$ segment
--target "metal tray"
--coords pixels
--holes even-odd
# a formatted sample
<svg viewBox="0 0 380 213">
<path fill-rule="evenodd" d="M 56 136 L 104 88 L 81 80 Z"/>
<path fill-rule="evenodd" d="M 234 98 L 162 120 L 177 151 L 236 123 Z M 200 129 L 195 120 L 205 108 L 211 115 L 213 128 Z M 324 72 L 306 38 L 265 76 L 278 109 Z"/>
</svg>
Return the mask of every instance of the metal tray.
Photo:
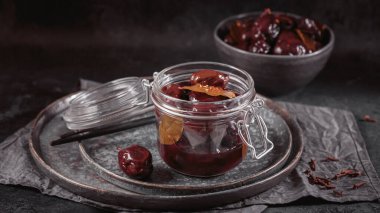
<svg viewBox="0 0 380 213">
<path fill-rule="evenodd" d="M 176 172 L 168 167 L 161 159 L 157 150 L 156 125 L 152 124 L 124 131 L 120 133 L 107 135 L 79 143 L 79 149 L 83 159 L 100 176 L 106 180 L 122 188 L 132 191 L 142 193 L 162 195 L 181 195 L 206 193 L 224 190 L 248 184 L 271 175 L 280 170 L 284 165 L 289 156 L 292 146 L 292 136 L 288 126 L 282 117 L 271 110 L 267 108 L 262 108 L 259 114 L 264 118 L 268 128 L 268 137 L 272 140 L 275 145 L 273 150 L 260 160 L 253 160 L 248 154 L 246 159 L 234 169 L 222 175 L 208 178 L 202 178 L 190 177 Z M 123 148 L 132 144 L 139 144 L 149 149 L 152 153 L 154 169 L 152 174 L 148 180 L 141 181 L 130 178 L 120 170 L 117 157 L 118 152 L 117 148 Z M 260 138 L 258 128 L 252 128 L 251 136 Z M 65 129 L 65 124 L 61 122 L 53 124 L 54 128 Z"/>
<path fill-rule="evenodd" d="M 37 165 L 43 173 L 63 187 L 77 194 L 90 199 L 107 204 L 130 208 L 136 208 L 154 210 L 192 210 L 203 209 L 232 203 L 254 195 L 266 190 L 272 187 L 278 183 L 294 169 L 302 154 L 303 146 L 301 131 L 296 122 L 292 119 L 286 111 L 270 100 L 266 100 L 267 106 L 285 121 L 290 130 L 293 141 L 291 152 L 287 161 L 283 167 L 275 173 L 261 179 L 229 189 L 206 193 L 186 195 L 163 195 L 144 193 L 138 193 L 123 189 L 106 181 L 102 178 L 82 160 L 77 143 L 66 144 L 61 146 L 53 147 L 49 146 L 50 141 L 62 133 L 62 129 L 54 127 L 55 122 L 63 122 L 60 117 L 60 113 L 68 107 L 68 103 L 77 94 L 73 94 L 58 100 L 47 107 L 38 115 L 34 123 L 31 138 L 29 142 L 29 147 L 33 158 Z"/>
</svg>

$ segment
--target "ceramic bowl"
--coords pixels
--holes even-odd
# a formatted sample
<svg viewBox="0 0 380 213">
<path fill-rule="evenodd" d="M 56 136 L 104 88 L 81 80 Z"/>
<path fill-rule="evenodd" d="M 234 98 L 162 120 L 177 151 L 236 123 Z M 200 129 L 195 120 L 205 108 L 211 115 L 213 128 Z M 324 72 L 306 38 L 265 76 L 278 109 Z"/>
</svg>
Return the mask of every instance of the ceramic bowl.
<svg viewBox="0 0 380 213">
<path fill-rule="evenodd" d="M 223 62 L 233 65 L 249 72 L 253 77 L 255 81 L 255 87 L 259 93 L 271 96 L 282 95 L 296 90 L 302 88 L 312 81 L 324 67 L 330 56 L 334 46 L 335 38 L 333 31 L 327 25 L 328 37 L 328 42 L 320 49 L 312 53 L 298 56 L 260 54 L 254 53 L 239 49 L 224 42 L 223 39 L 224 35 L 228 32 L 228 27 L 237 19 L 248 17 L 258 17 L 262 12 L 253 12 L 251 13 L 240 14 L 225 19 L 218 24 L 214 31 L 214 39 L 217 50 Z M 301 17 L 293 14 L 284 13 L 296 18 Z M 274 12 L 275 14 L 280 12 Z"/>
</svg>

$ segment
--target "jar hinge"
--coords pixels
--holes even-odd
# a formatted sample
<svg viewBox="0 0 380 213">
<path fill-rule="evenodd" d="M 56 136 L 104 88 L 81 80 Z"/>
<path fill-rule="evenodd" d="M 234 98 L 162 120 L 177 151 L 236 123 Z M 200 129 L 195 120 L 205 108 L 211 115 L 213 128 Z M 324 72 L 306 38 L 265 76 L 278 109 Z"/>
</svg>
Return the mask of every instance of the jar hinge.
<svg viewBox="0 0 380 213">
<path fill-rule="evenodd" d="M 245 111 L 244 119 L 237 122 L 238 132 L 238 133 L 242 140 L 252 151 L 252 155 L 253 159 L 259 159 L 261 158 L 271 151 L 274 147 L 273 142 L 268 139 L 268 130 L 266 125 L 262 117 L 256 113 L 256 109 L 259 108 L 263 107 L 265 103 L 262 99 L 255 99 L 248 107 L 248 111 Z M 260 153 L 258 154 L 254 145 L 253 144 L 250 133 L 248 128 L 254 123 L 255 119 L 259 128 L 261 140 L 260 140 L 264 147 L 264 150 Z"/>
</svg>

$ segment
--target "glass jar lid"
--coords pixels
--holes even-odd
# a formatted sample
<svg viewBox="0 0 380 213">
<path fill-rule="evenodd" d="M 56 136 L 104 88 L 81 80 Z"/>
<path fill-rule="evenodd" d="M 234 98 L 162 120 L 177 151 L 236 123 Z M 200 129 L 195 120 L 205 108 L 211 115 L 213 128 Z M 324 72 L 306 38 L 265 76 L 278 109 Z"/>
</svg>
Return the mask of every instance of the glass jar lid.
<svg viewBox="0 0 380 213">
<path fill-rule="evenodd" d="M 63 114 L 63 118 L 68 128 L 72 130 L 80 130 L 110 125 L 130 120 L 137 116 L 141 115 L 153 110 L 153 106 L 149 101 L 149 89 L 146 87 L 149 81 L 145 79 L 137 77 L 128 77 L 124 78 L 118 79 L 81 92 L 70 102 L 70 106 Z"/>
</svg>

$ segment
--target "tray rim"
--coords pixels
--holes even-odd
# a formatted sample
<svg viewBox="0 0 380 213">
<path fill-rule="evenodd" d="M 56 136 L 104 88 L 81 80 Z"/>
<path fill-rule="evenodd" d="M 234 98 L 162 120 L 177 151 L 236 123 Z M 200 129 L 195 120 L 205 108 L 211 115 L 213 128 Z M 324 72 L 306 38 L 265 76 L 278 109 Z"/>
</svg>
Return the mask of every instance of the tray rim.
<svg viewBox="0 0 380 213">
<path fill-rule="evenodd" d="M 133 208 L 151 210 L 198 210 L 233 203 L 252 196 L 270 188 L 263 186 L 269 181 L 273 181 L 272 186 L 276 185 L 294 170 L 300 159 L 304 148 L 304 137 L 298 124 L 290 115 L 286 110 L 279 106 L 277 113 L 284 117 L 289 127 L 297 134 L 296 139 L 298 148 L 294 154 L 294 158 L 288 161 L 284 167 L 277 173 L 256 182 L 243 186 L 227 190 L 204 194 L 190 195 L 179 195 L 175 196 L 163 195 L 145 195 L 129 191 L 124 189 L 121 191 L 99 189 L 95 187 L 77 182 L 66 177 L 54 169 L 44 161 L 34 146 L 34 142 L 38 136 L 35 133 L 45 125 L 39 123 L 42 119 L 47 119 L 45 115 L 52 108 L 64 99 L 72 98 L 78 93 L 72 93 L 57 100 L 50 104 L 41 111 L 33 121 L 32 132 L 28 144 L 33 159 L 39 169 L 48 177 L 64 188 L 78 195 L 94 201 L 105 203 L 107 205 L 114 205 L 126 208 Z M 277 105 L 279 104 L 269 101 L 269 104 Z M 127 197 L 130 202 L 124 202 Z M 224 199 L 219 199 L 222 195 Z M 256 191 L 252 192 L 254 188 Z"/>
<path fill-rule="evenodd" d="M 111 183 L 121 188 L 132 191 L 138 193 L 145 193 L 144 190 L 152 190 L 156 189 L 161 190 L 162 194 L 171 192 L 177 195 L 182 195 L 194 193 L 202 193 L 213 192 L 237 187 L 248 184 L 253 182 L 267 177 L 279 170 L 285 165 L 291 153 L 293 146 L 293 138 L 292 133 L 286 121 L 282 116 L 275 112 L 284 122 L 286 126 L 286 130 L 289 135 L 288 139 L 288 143 L 285 154 L 279 158 L 276 159 L 276 161 L 268 166 L 252 175 L 237 179 L 238 180 L 227 181 L 223 183 L 219 183 L 207 185 L 197 186 L 192 186 L 169 184 L 164 184 L 147 182 L 133 179 L 116 174 L 104 167 L 99 164 L 90 156 L 82 142 L 78 143 L 80 153 L 83 161 L 90 166 L 92 170 L 98 174 L 101 177 Z M 124 184 L 134 184 L 138 187 L 145 187 L 147 188 L 140 191 L 121 186 L 117 183 L 110 181 L 109 177 L 117 182 L 121 181 Z M 267 106 L 268 110 L 273 110 L 273 106 L 269 107 Z M 269 99 L 259 96 L 267 102 Z M 178 190 L 182 190 L 178 192 L 174 192 Z M 266 176 L 265 173 L 269 173 Z"/>
</svg>

